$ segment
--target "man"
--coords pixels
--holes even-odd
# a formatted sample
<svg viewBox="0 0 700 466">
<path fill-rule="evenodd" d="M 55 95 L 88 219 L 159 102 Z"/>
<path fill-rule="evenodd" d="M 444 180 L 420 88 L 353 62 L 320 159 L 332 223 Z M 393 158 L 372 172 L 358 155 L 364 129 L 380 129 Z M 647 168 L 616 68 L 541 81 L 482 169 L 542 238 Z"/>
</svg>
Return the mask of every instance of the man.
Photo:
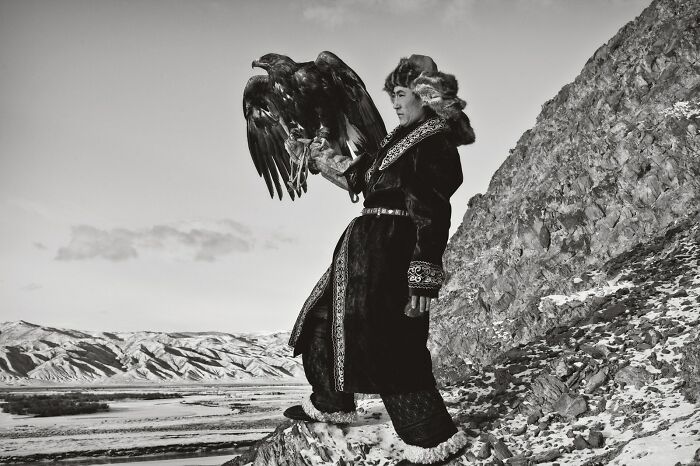
<svg viewBox="0 0 700 466">
<path fill-rule="evenodd" d="M 285 411 L 286 416 L 295 419 L 341 423 L 351 422 L 355 416 L 354 393 L 380 393 L 398 436 L 405 442 L 405 464 L 443 464 L 459 454 L 468 442 L 465 434 L 457 429 L 446 409 L 433 376 L 430 354 L 426 347 L 431 300 L 437 297 L 443 280 L 442 257 L 448 238 L 451 210 L 449 199 L 463 181 L 457 146 L 474 142 L 474 133 L 463 110 L 465 102 L 457 97 L 457 82 L 454 76 L 440 73 L 431 57 L 414 55 L 403 59 L 386 80 L 384 89 L 388 91 L 400 125 L 387 136 L 376 154 L 362 154 L 345 173 L 349 191 L 365 195 L 363 214 L 351 221 L 335 248 L 332 264 L 316 285 L 301 311 L 290 340 L 296 354 L 302 353 L 306 375 L 313 389 L 310 399 Z"/>
</svg>

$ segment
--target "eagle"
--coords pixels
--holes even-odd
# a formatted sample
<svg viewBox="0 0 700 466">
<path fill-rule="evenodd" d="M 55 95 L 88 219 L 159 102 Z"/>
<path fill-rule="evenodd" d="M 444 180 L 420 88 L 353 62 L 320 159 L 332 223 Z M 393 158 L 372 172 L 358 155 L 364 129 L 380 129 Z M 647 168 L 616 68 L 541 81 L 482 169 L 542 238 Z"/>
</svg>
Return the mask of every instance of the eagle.
<svg viewBox="0 0 700 466">
<path fill-rule="evenodd" d="M 247 126 L 248 147 L 257 172 L 264 179 L 271 197 L 283 198 L 283 186 L 292 200 L 306 191 L 306 166 L 289 149 L 290 142 L 320 140 L 331 147 L 335 153 L 351 159 L 364 153 L 373 154 L 379 147 L 387 132 L 383 121 L 363 82 L 354 70 L 332 52 L 324 51 L 313 61 L 298 63 L 285 55 L 269 53 L 252 62 L 252 68 L 262 68 L 268 74 L 252 76 L 246 84 L 243 96 L 243 111 Z"/>
</svg>

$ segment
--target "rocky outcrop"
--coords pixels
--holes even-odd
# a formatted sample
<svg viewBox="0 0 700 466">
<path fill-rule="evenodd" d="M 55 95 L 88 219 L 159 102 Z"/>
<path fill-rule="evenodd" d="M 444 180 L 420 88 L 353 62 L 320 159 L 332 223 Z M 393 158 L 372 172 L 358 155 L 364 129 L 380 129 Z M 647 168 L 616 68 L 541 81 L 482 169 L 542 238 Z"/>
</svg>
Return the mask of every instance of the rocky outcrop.
<svg viewBox="0 0 700 466">
<path fill-rule="evenodd" d="M 692 464 L 699 443 L 700 405 L 687 399 L 687 390 L 697 386 L 697 336 L 700 325 L 700 214 L 686 217 L 664 233 L 617 256 L 589 274 L 601 285 L 568 294 L 543 296 L 539 301 L 554 313 L 567 313 L 575 309 L 576 319 L 571 325 L 554 327 L 544 335 L 509 350 L 494 359 L 493 363 L 462 375 L 460 381 L 448 384 L 442 392 L 451 415 L 471 439 L 466 453 L 452 464 L 500 465 L 526 465 L 555 462 L 561 464 L 590 465 L 606 464 L 615 459 L 617 464 L 657 464 Z M 341 427 L 322 423 L 293 422 L 282 425 L 276 432 L 229 465 L 392 465 L 402 456 L 402 447 L 379 400 L 365 399 L 358 402 L 362 414 L 357 421 Z M 667 443 L 673 448 L 657 448 Z"/>
<path fill-rule="evenodd" d="M 45 327 L 22 321 L 0 323 L 0 383 L 10 384 L 85 383 L 183 382 L 236 381 L 260 378 L 287 378 L 303 376 L 303 369 L 300 361 L 292 357 L 286 344 L 290 333 L 260 334 L 229 334 L 221 332 L 179 332 L 175 333 L 153 332 L 91 332 Z"/>
<path fill-rule="evenodd" d="M 601 285 L 600 277 L 586 273 L 673 225 L 700 205 L 700 61 L 700 3 L 696 0 L 654 0 L 646 10 L 594 53 L 578 77 L 544 105 L 534 128 L 524 133 L 504 163 L 493 176 L 487 192 L 471 199 L 462 223 L 448 245 L 444 260 L 449 275 L 432 318 L 432 349 L 435 362 L 445 380 L 457 380 L 469 364 L 484 365 L 493 361 L 503 350 L 533 340 L 556 326 L 566 326 L 588 311 L 578 300 L 563 307 L 539 300 L 546 295 L 567 295 Z"/>
<path fill-rule="evenodd" d="M 684 382 L 683 392 L 685 393 L 687 399 L 693 402 L 700 403 L 700 331 L 698 331 L 692 339 L 690 343 L 682 349 L 680 375 Z"/>
</svg>

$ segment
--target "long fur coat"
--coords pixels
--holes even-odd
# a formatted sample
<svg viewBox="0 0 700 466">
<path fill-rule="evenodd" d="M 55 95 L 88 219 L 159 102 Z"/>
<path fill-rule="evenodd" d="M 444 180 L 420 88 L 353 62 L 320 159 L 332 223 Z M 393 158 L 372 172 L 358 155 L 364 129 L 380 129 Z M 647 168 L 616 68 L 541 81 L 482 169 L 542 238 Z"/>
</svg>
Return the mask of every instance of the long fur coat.
<svg viewBox="0 0 700 466">
<path fill-rule="evenodd" d="M 442 257 L 448 238 L 451 210 L 449 199 L 462 182 L 461 164 L 448 122 L 436 116 L 409 127 L 399 127 L 388 135 L 378 153 L 357 163 L 346 176 L 352 191 L 365 194 L 365 208 L 380 207 L 407 211 L 409 215 L 362 215 L 352 220 L 339 240 L 334 252 L 331 265 L 318 282 L 301 310 L 290 339 L 295 355 L 304 352 L 309 330 L 305 323 L 320 303 L 330 301 L 328 343 L 332 348 L 332 372 L 336 391 L 356 393 L 390 393 L 415 391 L 435 385 L 427 343 L 429 318 L 427 313 L 420 317 L 407 317 L 404 312 L 411 295 L 436 297 L 443 280 Z"/>
</svg>

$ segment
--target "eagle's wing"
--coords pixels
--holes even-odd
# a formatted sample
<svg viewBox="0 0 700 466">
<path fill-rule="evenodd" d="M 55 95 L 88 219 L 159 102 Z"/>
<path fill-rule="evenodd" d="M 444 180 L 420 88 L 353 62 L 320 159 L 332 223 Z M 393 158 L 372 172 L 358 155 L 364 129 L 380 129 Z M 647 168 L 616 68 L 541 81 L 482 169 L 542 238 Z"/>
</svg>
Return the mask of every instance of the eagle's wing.
<svg viewBox="0 0 700 466">
<path fill-rule="evenodd" d="M 332 52 L 326 51 L 320 53 L 315 61 L 317 68 L 333 83 L 332 98 L 336 99 L 342 114 L 337 116 L 344 119 L 340 126 L 345 126 L 345 135 L 341 135 L 341 145 L 351 142 L 357 149 L 358 153 L 367 153 L 373 155 L 379 147 L 380 143 L 387 134 L 384 123 L 362 80 L 351 68 Z"/>
<path fill-rule="evenodd" d="M 245 88 L 243 98 L 243 112 L 247 122 L 247 136 L 249 150 L 258 173 L 265 181 L 271 196 L 277 191 L 278 198 L 282 199 L 283 194 L 280 178 L 292 200 L 297 195 L 306 190 L 305 179 L 300 189 L 295 189 L 290 186 L 291 170 L 290 157 L 285 148 L 284 143 L 288 136 L 288 125 L 280 115 L 281 103 L 271 88 L 268 76 L 258 75 L 250 78 Z"/>
</svg>

